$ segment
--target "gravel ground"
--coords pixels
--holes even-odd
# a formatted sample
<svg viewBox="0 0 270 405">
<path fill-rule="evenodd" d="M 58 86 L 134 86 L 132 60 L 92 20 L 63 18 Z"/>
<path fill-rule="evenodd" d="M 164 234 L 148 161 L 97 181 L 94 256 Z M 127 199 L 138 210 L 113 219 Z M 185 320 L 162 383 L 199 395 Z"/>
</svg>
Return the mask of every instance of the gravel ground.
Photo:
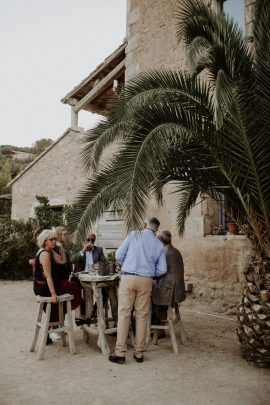
<svg viewBox="0 0 270 405">
<path fill-rule="evenodd" d="M 96 344 L 96 337 L 91 337 L 89 345 L 83 342 L 81 329 L 75 326 L 75 339 L 77 354 L 73 355 L 57 341 L 46 348 L 44 361 L 37 361 L 37 354 L 29 352 L 38 308 L 32 290 L 32 283 L 27 281 L 6 282 L 0 280 L 0 298 L 2 310 L 0 325 L 0 405 L 42 404 L 113 405 L 153 404 L 158 405 L 207 405 L 212 404 L 225 405 L 268 405 L 270 401 L 270 371 L 266 369 L 259 369 L 241 358 L 239 347 L 235 333 L 235 323 L 232 317 L 222 317 L 218 314 L 209 313 L 211 309 L 186 302 L 181 308 L 182 320 L 188 336 L 188 346 L 180 346 L 180 355 L 175 355 L 172 350 L 169 337 L 160 340 L 158 346 L 150 344 L 145 355 L 145 363 L 135 363 L 130 347 L 124 365 L 112 364 L 101 353 Z M 109 337 L 109 343 L 113 351 L 116 337 Z"/>
</svg>

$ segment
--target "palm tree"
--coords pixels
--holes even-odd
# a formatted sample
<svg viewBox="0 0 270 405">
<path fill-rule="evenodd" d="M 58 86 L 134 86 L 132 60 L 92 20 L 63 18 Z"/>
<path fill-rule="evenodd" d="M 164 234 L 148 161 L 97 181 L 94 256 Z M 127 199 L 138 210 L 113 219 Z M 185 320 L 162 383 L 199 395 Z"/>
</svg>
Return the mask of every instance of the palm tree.
<svg viewBox="0 0 270 405">
<path fill-rule="evenodd" d="M 177 6 L 176 15 L 178 40 L 184 43 L 188 52 L 190 69 L 187 73 L 177 70 L 161 69 L 141 74 L 125 85 L 114 105 L 106 114 L 104 121 L 86 135 L 83 156 L 84 169 L 91 173 L 74 206 L 70 223 L 75 238 L 79 239 L 104 211 L 110 207 L 123 211 L 127 229 L 139 226 L 150 197 L 154 196 L 161 203 L 164 184 L 174 183 L 174 191 L 178 193 L 177 224 L 180 235 L 184 232 L 185 221 L 199 196 L 209 195 L 221 205 L 220 194 L 225 195 L 227 213 L 246 233 L 251 242 L 255 257 L 246 270 L 248 282 L 239 311 L 238 334 L 245 357 L 261 366 L 270 365 L 269 314 L 269 303 L 261 301 L 258 290 L 270 288 L 269 267 L 267 260 L 270 256 L 270 102 L 270 33 L 268 29 L 270 18 L 270 4 L 268 0 L 257 0 L 254 18 L 253 43 L 249 42 L 235 22 L 221 11 L 214 11 L 198 0 L 182 0 Z M 105 159 L 107 149 L 113 146 L 113 152 Z"/>
</svg>

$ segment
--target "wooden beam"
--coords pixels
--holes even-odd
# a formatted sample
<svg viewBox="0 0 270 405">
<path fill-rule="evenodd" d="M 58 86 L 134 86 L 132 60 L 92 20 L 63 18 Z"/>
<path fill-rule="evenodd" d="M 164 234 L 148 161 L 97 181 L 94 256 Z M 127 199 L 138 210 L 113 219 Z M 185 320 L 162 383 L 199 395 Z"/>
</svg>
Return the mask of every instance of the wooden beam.
<svg viewBox="0 0 270 405">
<path fill-rule="evenodd" d="M 116 60 L 120 57 L 125 58 L 125 54 L 124 51 L 127 44 L 126 39 L 125 42 L 118 48 L 109 56 L 92 72 L 78 85 L 72 90 L 63 98 L 62 97 L 61 102 L 70 104 L 69 103 L 69 99 L 79 92 L 83 92 L 84 86 L 91 82 L 94 78 L 99 76 L 100 72 L 101 73 L 110 66 L 110 64 Z M 120 55 L 123 54 L 122 56 Z"/>
<path fill-rule="evenodd" d="M 117 75 L 121 72 L 125 65 L 125 60 L 124 60 L 119 64 L 106 76 L 84 97 L 73 107 L 74 111 L 75 112 L 79 112 L 84 106 L 92 101 L 108 87 L 108 84 L 114 80 Z"/>
</svg>

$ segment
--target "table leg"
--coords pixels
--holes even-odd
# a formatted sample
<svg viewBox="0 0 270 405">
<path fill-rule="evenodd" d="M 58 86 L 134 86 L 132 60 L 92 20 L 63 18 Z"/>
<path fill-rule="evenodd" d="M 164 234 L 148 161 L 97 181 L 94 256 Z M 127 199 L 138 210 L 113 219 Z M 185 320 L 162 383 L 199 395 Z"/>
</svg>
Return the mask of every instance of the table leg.
<svg viewBox="0 0 270 405">
<path fill-rule="evenodd" d="M 101 288 L 97 287 L 96 283 L 92 283 L 92 286 L 95 299 L 97 306 L 98 328 L 98 339 L 97 343 L 101 350 L 104 355 L 108 355 L 110 353 L 110 349 L 107 342 L 105 333 L 106 327 L 105 316 L 105 312 L 103 306 L 103 301 L 102 292 Z"/>
<path fill-rule="evenodd" d="M 146 350 L 148 345 L 150 341 L 151 335 L 151 324 L 152 310 L 152 306 L 151 301 L 150 301 L 148 313 L 147 320 L 147 326 L 146 337 L 145 350 Z"/>
<path fill-rule="evenodd" d="M 90 286 L 85 288 L 84 289 L 85 310 L 85 318 L 87 319 L 91 319 L 93 312 L 94 307 L 93 300 L 93 291 L 91 287 Z"/>
<path fill-rule="evenodd" d="M 107 287 L 108 294 L 110 302 L 111 311 L 115 326 L 117 325 L 118 315 L 118 304 L 117 295 L 116 291 L 115 286 L 111 286 Z"/>
</svg>

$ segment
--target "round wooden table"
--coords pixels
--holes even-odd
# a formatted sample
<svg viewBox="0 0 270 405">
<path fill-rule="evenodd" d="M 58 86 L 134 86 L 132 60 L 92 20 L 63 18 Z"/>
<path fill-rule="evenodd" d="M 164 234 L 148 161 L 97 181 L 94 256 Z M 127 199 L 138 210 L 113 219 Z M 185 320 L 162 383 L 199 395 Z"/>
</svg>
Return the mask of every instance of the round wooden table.
<svg viewBox="0 0 270 405">
<path fill-rule="evenodd" d="M 84 290 L 85 302 L 86 307 L 85 314 L 85 318 L 91 318 L 92 314 L 92 301 L 93 295 L 97 306 L 97 328 L 92 325 L 89 326 L 85 324 L 82 327 L 85 338 L 88 342 L 89 334 L 97 335 L 98 339 L 97 343 L 103 354 L 107 355 L 111 352 L 106 338 L 106 335 L 113 333 L 117 331 L 116 325 L 112 328 L 106 328 L 105 310 L 103 305 L 102 288 L 104 287 L 108 287 L 108 293 L 110 301 L 112 316 L 117 319 L 117 305 L 118 307 L 117 295 L 115 292 L 115 288 L 118 284 L 121 277 L 120 273 L 106 276 L 95 274 L 81 272 L 78 275 L 79 280 Z"/>
</svg>

